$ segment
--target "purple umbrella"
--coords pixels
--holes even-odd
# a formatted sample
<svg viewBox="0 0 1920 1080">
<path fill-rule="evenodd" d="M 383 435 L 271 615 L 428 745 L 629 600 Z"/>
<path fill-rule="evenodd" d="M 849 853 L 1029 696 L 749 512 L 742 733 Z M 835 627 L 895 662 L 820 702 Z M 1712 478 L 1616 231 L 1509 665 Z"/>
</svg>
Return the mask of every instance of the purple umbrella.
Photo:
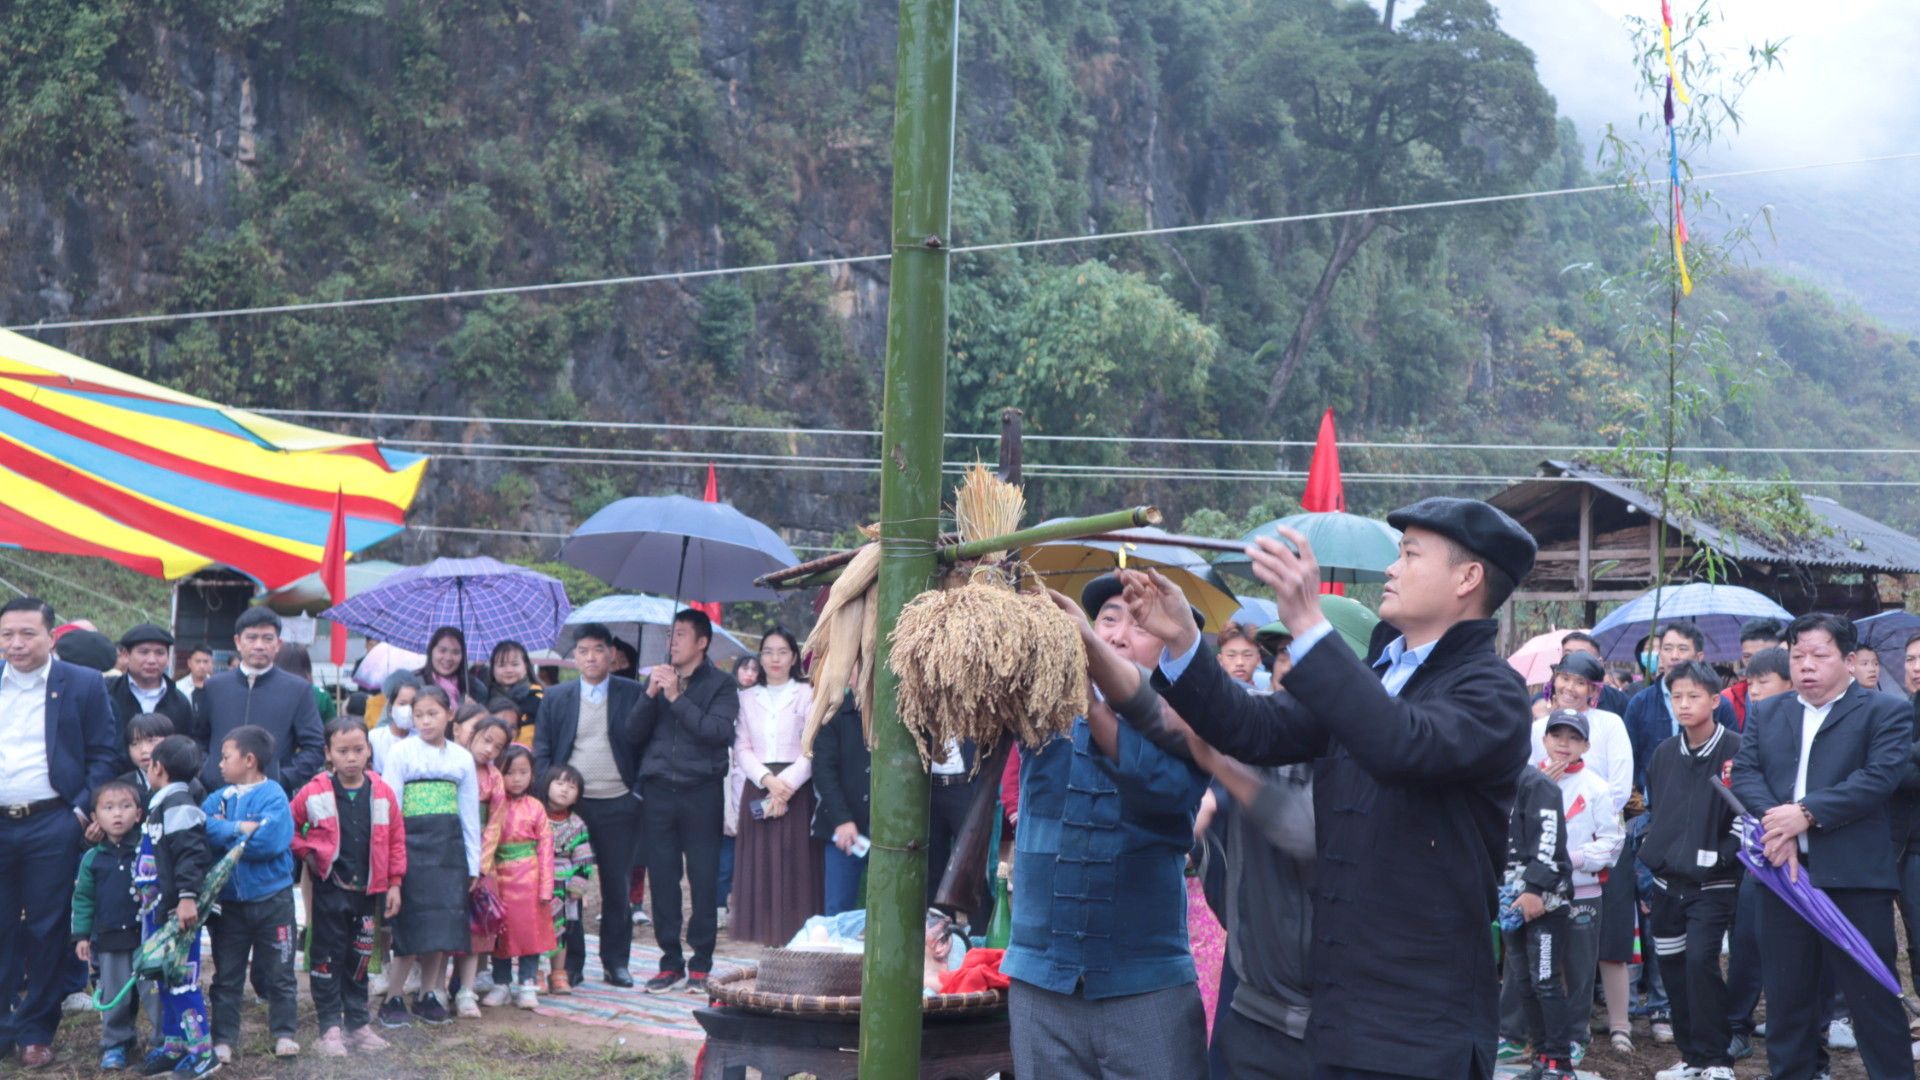
<svg viewBox="0 0 1920 1080">
<path fill-rule="evenodd" d="M 1762 829 L 1759 823 L 1724 784 L 1710 780 L 1714 790 L 1726 800 L 1737 814 L 1733 828 L 1742 841 L 1738 856 L 1756 878 L 1832 943 L 1839 947 L 1894 996 L 1904 1001 L 1898 979 L 1854 925 L 1840 912 L 1825 892 L 1811 884 L 1804 871 L 1792 879 L 1785 868 L 1773 866 L 1765 855 L 1761 841 Z"/>
<path fill-rule="evenodd" d="M 441 626 L 455 626 L 465 634 L 469 662 L 485 661 L 498 641 L 513 639 L 536 651 L 548 648 L 558 638 L 572 609 L 563 584 L 553 577 L 486 558 L 439 558 L 425 565 L 398 570 L 376 586 L 322 612 L 323 616 L 367 637 L 419 653 L 427 652 L 432 633 Z"/>
</svg>

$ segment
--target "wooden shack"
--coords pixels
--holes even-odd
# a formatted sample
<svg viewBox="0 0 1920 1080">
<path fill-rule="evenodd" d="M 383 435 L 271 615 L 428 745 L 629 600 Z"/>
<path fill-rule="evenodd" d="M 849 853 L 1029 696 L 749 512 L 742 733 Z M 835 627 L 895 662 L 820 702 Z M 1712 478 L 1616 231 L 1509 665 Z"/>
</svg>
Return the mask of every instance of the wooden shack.
<svg viewBox="0 0 1920 1080">
<path fill-rule="evenodd" d="M 1697 579 L 1695 554 L 1708 547 L 1725 558 L 1725 583 L 1748 587 L 1769 596 L 1793 613 L 1822 610 L 1860 617 L 1903 606 L 1905 575 L 1920 574 L 1920 540 L 1820 496 L 1806 496 L 1807 507 L 1829 524 L 1831 534 L 1804 538 L 1787 549 L 1678 515 L 1666 516 L 1658 500 L 1637 486 L 1577 463 L 1549 460 L 1538 469 L 1538 478 L 1517 483 L 1487 500 L 1515 518 L 1541 545 L 1536 567 L 1514 599 L 1583 604 L 1584 625 L 1594 625 L 1601 602 L 1629 600 L 1653 587 L 1656 559 L 1665 561 L 1670 581 Z"/>
</svg>

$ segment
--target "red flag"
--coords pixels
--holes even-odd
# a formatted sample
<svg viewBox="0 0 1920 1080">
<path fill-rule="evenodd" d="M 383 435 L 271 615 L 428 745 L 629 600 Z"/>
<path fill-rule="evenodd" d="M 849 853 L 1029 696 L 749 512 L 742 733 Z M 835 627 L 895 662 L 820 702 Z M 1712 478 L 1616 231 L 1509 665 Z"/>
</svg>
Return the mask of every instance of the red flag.
<svg viewBox="0 0 1920 1080">
<path fill-rule="evenodd" d="M 1302 500 L 1302 509 L 1309 512 L 1345 511 L 1346 505 L 1337 449 L 1337 442 L 1333 409 L 1327 408 L 1322 418 Z M 1339 583 L 1322 582 L 1321 589 L 1322 594 L 1344 595 L 1344 586 Z"/>
<path fill-rule="evenodd" d="M 719 503 L 715 466 L 709 463 L 703 495 L 703 501 L 709 503 Z M 691 609 L 704 612 L 715 625 L 720 624 L 722 619 L 722 606 L 716 602 L 695 602 L 688 605 Z"/>
<path fill-rule="evenodd" d="M 345 515 L 343 490 L 337 489 L 327 538 L 319 571 L 323 588 L 327 591 L 331 604 L 337 605 L 347 600 L 346 560 L 347 556 Z M 332 621 L 330 633 L 330 662 L 337 666 L 345 664 L 347 651 L 347 631 L 345 625 Z"/>
</svg>

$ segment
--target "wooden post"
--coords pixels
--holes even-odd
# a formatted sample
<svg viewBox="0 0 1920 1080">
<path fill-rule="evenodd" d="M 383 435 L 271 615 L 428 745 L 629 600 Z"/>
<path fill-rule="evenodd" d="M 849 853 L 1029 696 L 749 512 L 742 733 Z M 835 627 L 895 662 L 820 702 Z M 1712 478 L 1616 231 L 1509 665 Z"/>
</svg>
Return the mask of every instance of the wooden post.
<svg viewBox="0 0 1920 1080">
<path fill-rule="evenodd" d="M 1592 586 L 1592 512 L 1594 500 L 1594 491 L 1590 486 L 1582 485 L 1579 524 L 1578 576 L 1579 582 L 1577 592 L 1582 603 L 1584 626 L 1590 628 L 1594 623 L 1597 605 L 1591 600 Z"/>
<path fill-rule="evenodd" d="M 1000 479 L 1011 484 L 1018 485 L 1022 484 L 1023 458 L 1022 431 L 1023 411 L 1014 407 L 1004 408 L 1001 416 L 1002 428 L 999 441 L 999 466 L 997 471 Z"/>
</svg>

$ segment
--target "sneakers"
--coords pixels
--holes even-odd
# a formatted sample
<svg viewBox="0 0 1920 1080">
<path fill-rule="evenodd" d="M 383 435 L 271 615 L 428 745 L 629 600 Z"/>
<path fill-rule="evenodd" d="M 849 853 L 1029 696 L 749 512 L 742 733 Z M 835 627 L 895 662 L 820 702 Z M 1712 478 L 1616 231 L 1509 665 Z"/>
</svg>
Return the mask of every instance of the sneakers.
<svg viewBox="0 0 1920 1080">
<path fill-rule="evenodd" d="M 1656 1042 L 1665 1045 L 1672 1045 L 1675 1041 L 1674 1031 L 1669 1015 L 1662 1013 L 1654 1015 L 1650 1023 L 1651 1032 Z"/>
<path fill-rule="evenodd" d="M 391 1029 L 405 1028 L 412 1024 L 412 1015 L 403 999 L 398 996 L 389 996 L 377 1012 L 376 1020 L 384 1027 Z"/>
<path fill-rule="evenodd" d="M 1750 1037 L 1742 1033 L 1734 1033 L 1730 1041 L 1729 1050 L 1729 1056 L 1736 1061 L 1743 1060 L 1753 1055 L 1755 1051 Z"/>
<path fill-rule="evenodd" d="M 1836 1019 L 1830 1023 L 1827 1038 L 1828 1050 L 1839 1051 L 1857 1049 L 1857 1042 L 1851 1021 L 1847 1019 Z"/>
<path fill-rule="evenodd" d="M 693 971 L 688 974 L 687 990 L 692 993 L 704 995 L 708 992 L 709 980 L 709 973 L 702 971 Z"/>
<path fill-rule="evenodd" d="M 512 998 L 512 993 L 507 986 L 495 984 L 480 1001 L 480 1004 L 490 1008 L 497 1008 L 507 1005 Z M 466 1015 L 463 1011 L 461 1015 Z"/>
<path fill-rule="evenodd" d="M 728 929 L 730 922 L 730 911 L 728 907 L 722 906 L 717 909 L 716 914 L 716 930 L 722 930 Z"/>
<path fill-rule="evenodd" d="M 518 1008 L 530 1010 L 536 1008 L 538 1004 L 537 992 L 532 985 L 521 984 L 515 987 L 512 994 L 513 1004 Z"/>
<path fill-rule="evenodd" d="M 663 969 L 645 984 L 646 993 L 655 994 L 670 992 L 680 985 L 686 980 L 683 972 Z"/>
<path fill-rule="evenodd" d="M 1576 1069 L 1584 1062 L 1587 1051 L 1586 1044 L 1577 1042 L 1572 1044 L 1568 1062 L 1569 1066 Z"/>
<path fill-rule="evenodd" d="M 70 1013 L 94 1011 L 94 1003 L 91 995 L 83 991 L 67 995 L 62 1001 L 61 1006 L 62 1011 Z"/>
<path fill-rule="evenodd" d="M 1710 1066 L 1701 1072 L 1701 1080 L 1735 1080 L 1735 1074 L 1731 1066 Z"/>
<path fill-rule="evenodd" d="M 349 1051 L 342 1030 L 338 1027 L 330 1027 L 322 1034 L 314 1046 L 316 1051 L 322 1058 L 339 1058 L 348 1056 Z"/>
<path fill-rule="evenodd" d="M 1524 1042 L 1502 1038 L 1497 1045 L 1497 1061 L 1504 1064 L 1531 1060 L 1530 1045 Z"/>
<path fill-rule="evenodd" d="M 199 1057 L 186 1057 L 180 1060 L 172 1071 L 173 1075 L 182 1077 L 199 1078 L 208 1076 L 218 1071 L 226 1063 L 213 1055 L 204 1055 Z"/>
<path fill-rule="evenodd" d="M 183 1056 L 171 1053 L 163 1048 L 155 1048 L 148 1053 L 139 1070 L 142 1076 L 156 1076 L 170 1073 L 183 1061 Z"/>
<path fill-rule="evenodd" d="M 1543 1059 L 1536 1061 L 1534 1075 L 1540 1080 L 1577 1080 L 1574 1071 L 1566 1063 L 1553 1059 Z"/>
<path fill-rule="evenodd" d="M 1702 1073 L 1701 1069 L 1687 1063 L 1683 1060 L 1665 1070 L 1655 1073 L 1654 1080 L 1700 1080 Z"/>
<path fill-rule="evenodd" d="M 635 907 L 631 919 L 633 925 L 637 926 L 650 925 L 652 920 L 643 908 Z"/>
<path fill-rule="evenodd" d="M 558 996 L 570 995 L 572 991 L 570 979 L 564 971 L 557 970 L 547 974 L 546 993 Z"/>
<path fill-rule="evenodd" d="M 477 994 L 486 994 L 496 987 L 489 966 L 482 964 L 475 977 L 472 989 Z"/>
<path fill-rule="evenodd" d="M 455 995 L 455 1012 L 458 1017 L 468 1019 L 477 1019 L 481 1017 L 479 1001 L 471 989 L 463 989 Z"/>
<path fill-rule="evenodd" d="M 278 1058 L 287 1058 L 299 1056 L 301 1049 L 300 1044 L 292 1038 L 283 1036 L 276 1039 L 274 1049 L 274 1056 Z"/>
<path fill-rule="evenodd" d="M 221 1064 L 227 1064 L 231 1062 L 233 1054 L 230 1045 L 223 1043 L 216 1043 L 212 1049 L 213 1057 Z"/>
<path fill-rule="evenodd" d="M 370 1025 L 356 1030 L 348 1034 L 346 1040 L 351 1048 L 363 1052 L 376 1052 L 383 1051 L 389 1048 L 390 1044 L 374 1032 Z"/>
<path fill-rule="evenodd" d="M 128 1065 L 127 1053 L 125 1047 L 113 1047 L 103 1052 L 98 1067 L 101 1071 L 116 1071 L 126 1069 Z"/>
<path fill-rule="evenodd" d="M 440 999 L 437 993 L 423 993 L 417 998 L 412 1007 L 413 1016 L 422 1022 L 432 1025 L 443 1025 L 451 1022 L 451 1017 L 444 1003 Z"/>
</svg>

